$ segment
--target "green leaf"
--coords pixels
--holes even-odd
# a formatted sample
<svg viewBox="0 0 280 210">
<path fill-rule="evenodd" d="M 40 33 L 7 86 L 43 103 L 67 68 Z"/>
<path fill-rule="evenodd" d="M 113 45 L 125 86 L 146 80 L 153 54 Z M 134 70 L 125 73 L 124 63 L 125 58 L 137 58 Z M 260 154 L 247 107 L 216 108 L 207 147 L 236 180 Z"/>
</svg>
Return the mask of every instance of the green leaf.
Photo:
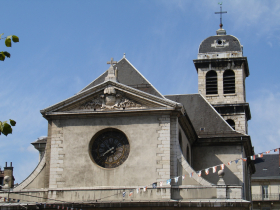
<svg viewBox="0 0 280 210">
<path fill-rule="evenodd" d="M 11 126 L 15 126 L 16 125 L 16 121 L 15 121 L 11 119 L 10 118 L 10 122 Z"/>
<path fill-rule="evenodd" d="M 13 35 L 12 36 L 12 41 L 15 42 L 19 42 L 19 38 L 17 36 Z"/>
<path fill-rule="evenodd" d="M 4 52 L 0 52 L 0 60 L 3 61 L 5 60 L 5 56 Z"/>
<path fill-rule="evenodd" d="M 3 34 L 4 36 L 4 33 L 3 33 L 1 34 L 0 35 L 0 40 Z"/>
<path fill-rule="evenodd" d="M 6 38 L 5 43 L 5 44 L 7 47 L 11 47 L 12 46 L 11 43 L 11 38 Z"/>
<path fill-rule="evenodd" d="M 3 52 L 3 53 L 6 57 L 10 58 L 10 53 L 6 51 Z"/>
<path fill-rule="evenodd" d="M 6 136 L 11 133 L 12 133 L 12 129 L 10 124 L 6 123 L 4 123 L 2 133 Z"/>
</svg>

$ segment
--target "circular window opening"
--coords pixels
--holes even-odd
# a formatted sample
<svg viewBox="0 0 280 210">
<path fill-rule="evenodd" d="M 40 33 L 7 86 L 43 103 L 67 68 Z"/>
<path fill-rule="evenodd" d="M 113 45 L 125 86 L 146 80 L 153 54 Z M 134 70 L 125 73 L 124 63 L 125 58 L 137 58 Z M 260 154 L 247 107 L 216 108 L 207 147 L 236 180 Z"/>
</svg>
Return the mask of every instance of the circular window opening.
<svg viewBox="0 0 280 210">
<path fill-rule="evenodd" d="M 222 44 L 222 40 L 218 39 L 217 42 L 217 44 L 221 45 Z"/>
<path fill-rule="evenodd" d="M 98 165 L 103 168 L 115 168 L 119 166 L 124 162 L 125 162 L 128 157 L 130 150 L 130 146 L 127 138 L 125 134 L 122 132 L 116 129 L 106 129 L 97 133 L 92 139 L 90 143 L 89 148 L 90 155 L 93 161 Z"/>
</svg>

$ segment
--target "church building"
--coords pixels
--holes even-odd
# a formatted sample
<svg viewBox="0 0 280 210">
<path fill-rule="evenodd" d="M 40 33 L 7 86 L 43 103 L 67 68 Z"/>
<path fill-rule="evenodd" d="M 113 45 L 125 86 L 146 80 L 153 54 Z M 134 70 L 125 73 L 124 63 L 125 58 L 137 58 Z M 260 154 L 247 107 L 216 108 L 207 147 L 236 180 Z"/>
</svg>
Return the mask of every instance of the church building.
<svg viewBox="0 0 280 210">
<path fill-rule="evenodd" d="M 249 75 L 248 59 L 243 56 L 243 47 L 237 37 L 227 34 L 221 25 L 216 35 L 207 38 L 201 42 L 197 57 L 193 62 L 198 75 L 198 94 L 188 94 L 162 95 L 130 62 L 125 56 L 118 61 L 110 60 L 108 69 L 75 95 L 42 110 L 41 114 L 48 122 L 48 137 L 32 144 L 40 149 L 41 158 L 37 167 L 25 180 L 10 193 L 9 197 L 40 208 L 89 209 L 103 208 L 144 209 L 171 209 L 175 208 L 194 209 L 251 209 L 251 176 L 255 171 L 254 163 L 249 158 L 254 153 L 246 122 L 251 118 L 249 105 L 246 101 L 245 80 Z"/>
</svg>

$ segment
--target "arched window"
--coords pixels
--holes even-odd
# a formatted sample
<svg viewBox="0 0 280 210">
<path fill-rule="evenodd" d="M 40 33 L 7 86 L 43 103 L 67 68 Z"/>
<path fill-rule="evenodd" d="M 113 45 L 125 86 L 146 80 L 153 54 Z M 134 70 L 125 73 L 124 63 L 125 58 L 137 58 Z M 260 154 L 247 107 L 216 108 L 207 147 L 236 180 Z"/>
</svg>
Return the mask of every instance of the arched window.
<svg viewBox="0 0 280 210">
<path fill-rule="evenodd" d="M 190 155 L 189 146 L 187 144 L 186 154 L 187 162 L 190 163 Z"/>
<path fill-rule="evenodd" d="M 213 94 L 218 94 L 217 81 L 217 74 L 214 70 L 210 70 L 212 71 L 207 72 L 206 77 L 206 95 Z"/>
<path fill-rule="evenodd" d="M 179 132 L 179 142 L 181 150 L 182 150 L 182 136 L 180 130 Z"/>
<path fill-rule="evenodd" d="M 235 75 L 234 71 L 230 70 L 226 70 L 223 75 L 223 90 L 224 94 L 230 94 L 235 93 Z"/>
<path fill-rule="evenodd" d="M 230 119 L 226 120 L 227 124 L 228 123 L 233 129 L 235 129 L 235 124 L 234 120 Z"/>
</svg>

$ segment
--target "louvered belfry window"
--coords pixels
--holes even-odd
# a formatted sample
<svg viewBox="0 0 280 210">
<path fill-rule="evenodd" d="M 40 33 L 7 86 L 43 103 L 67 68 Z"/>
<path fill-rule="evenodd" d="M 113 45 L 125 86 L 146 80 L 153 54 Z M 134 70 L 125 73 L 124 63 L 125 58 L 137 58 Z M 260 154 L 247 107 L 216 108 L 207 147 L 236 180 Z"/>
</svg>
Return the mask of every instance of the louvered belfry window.
<svg viewBox="0 0 280 210">
<path fill-rule="evenodd" d="M 226 70 L 223 75 L 223 88 L 224 94 L 230 94 L 235 93 L 235 75 L 234 71 L 230 70 Z"/>
<path fill-rule="evenodd" d="M 218 94 L 217 81 L 217 74 L 214 70 L 210 70 L 212 71 L 207 72 L 206 77 L 206 95 L 214 94 Z"/>
</svg>

